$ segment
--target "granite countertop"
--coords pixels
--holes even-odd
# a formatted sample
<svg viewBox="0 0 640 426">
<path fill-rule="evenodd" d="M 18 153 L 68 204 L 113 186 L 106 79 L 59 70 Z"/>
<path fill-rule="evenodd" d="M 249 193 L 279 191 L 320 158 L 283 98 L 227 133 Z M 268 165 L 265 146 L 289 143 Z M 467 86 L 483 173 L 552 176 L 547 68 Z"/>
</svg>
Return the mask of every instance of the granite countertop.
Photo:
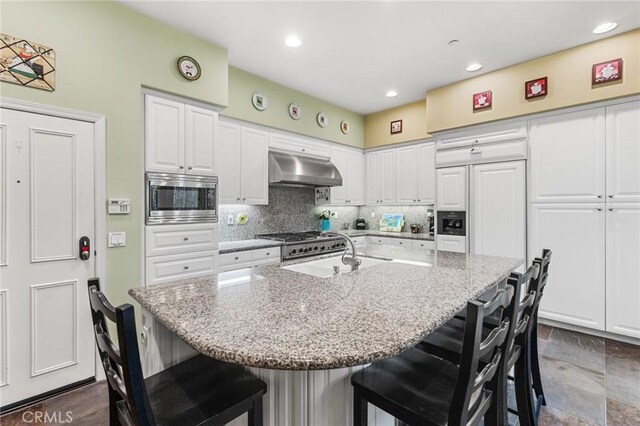
<svg viewBox="0 0 640 426">
<path fill-rule="evenodd" d="M 362 249 L 365 255 L 429 263 L 434 267 L 392 262 L 380 264 L 356 271 L 327 278 L 320 278 L 284 269 L 276 265 L 264 266 L 130 290 L 129 294 L 168 328 L 199 352 L 224 361 L 261 368 L 297 370 L 326 369 L 360 365 L 395 355 L 418 343 L 422 338 L 450 319 L 472 299 L 479 296 L 522 264 L 522 260 L 420 249 L 416 250 L 386 246 L 375 246 Z M 306 260 L 287 263 L 301 263 Z"/>
<path fill-rule="evenodd" d="M 434 241 L 434 237 L 428 233 L 420 233 L 414 234 L 410 232 L 393 232 L 374 230 L 340 230 L 339 232 L 353 237 L 358 236 L 377 236 L 397 238 L 423 240 Z"/>
<path fill-rule="evenodd" d="M 282 245 L 282 242 L 278 241 L 262 239 L 252 239 L 248 240 L 244 240 L 225 242 L 219 242 L 219 254 L 234 252 L 252 250 L 271 247 L 277 247 Z"/>
</svg>

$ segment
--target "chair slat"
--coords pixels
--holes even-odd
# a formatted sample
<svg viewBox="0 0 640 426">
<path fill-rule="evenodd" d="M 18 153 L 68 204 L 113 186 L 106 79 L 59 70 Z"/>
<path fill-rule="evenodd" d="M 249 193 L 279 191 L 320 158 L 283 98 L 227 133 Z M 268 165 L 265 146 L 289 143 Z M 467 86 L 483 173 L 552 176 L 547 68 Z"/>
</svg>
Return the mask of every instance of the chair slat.
<svg viewBox="0 0 640 426">
<path fill-rule="evenodd" d="M 509 328 L 510 323 L 509 319 L 505 319 L 498 328 L 494 328 L 484 340 L 480 344 L 479 349 L 479 353 L 481 358 L 485 356 L 488 352 L 492 350 L 497 346 L 502 344 L 507 335 Z"/>
</svg>

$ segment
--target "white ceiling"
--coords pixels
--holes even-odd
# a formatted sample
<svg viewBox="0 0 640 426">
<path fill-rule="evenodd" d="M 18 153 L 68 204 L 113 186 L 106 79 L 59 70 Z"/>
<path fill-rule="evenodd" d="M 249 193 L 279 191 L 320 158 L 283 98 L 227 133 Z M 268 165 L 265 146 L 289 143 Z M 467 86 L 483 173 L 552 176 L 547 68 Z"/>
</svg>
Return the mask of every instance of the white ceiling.
<svg viewBox="0 0 640 426">
<path fill-rule="evenodd" d="M 429 1 L 415 2 L 386 1 L 366 2 L 293 1 L 285 2 L 257 1 L 120 1 L 145 14 L 228 49 L 230 64 L 268 79 L 362 114 L 374 112 L 423 98 L 427 90 L 521 62 L 640 27 L 640 1 L 524 1 L 496 2 L 484 1 L 462 2 Z M 610 21 L 619 22 L 619 27 L 610 33 L 596 35 L 591 32 L 596 25 Z M 285 47 L 284 38 L 296 33 L 304 42 L 299 49 Z M 478 61 L 485 66 L 475 74 L 465 71 L 466 65 Z M 384 96 L 388 89 L 395 89 L 400 95 L 391 99 Z M 461 42 L 453 48 L 447 44 L 453 38 Z"/>
</svg>

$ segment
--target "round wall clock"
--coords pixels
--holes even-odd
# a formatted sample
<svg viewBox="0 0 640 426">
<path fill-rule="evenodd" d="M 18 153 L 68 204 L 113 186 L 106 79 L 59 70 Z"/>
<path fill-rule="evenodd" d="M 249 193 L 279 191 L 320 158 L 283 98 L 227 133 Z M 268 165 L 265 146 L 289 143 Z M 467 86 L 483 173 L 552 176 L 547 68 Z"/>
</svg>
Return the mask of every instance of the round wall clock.
<svg viewBox="0 0 640 426">
<path fill-rule="evenodd" d="M 324 128 L 328 126 L 328 118 L 327 114 L 321 112 L 317 114 L 317 122 L 320 127 Z"/>
<path fill-rule="evenodd" d="M 187 56 L 183 56 L 178 59 L 177 63 L 178 69 L 181 75 L 186 79 L 192 81 L 197 80 L 201 75 L 201 70 L 200 66 L 196 60 L 191 57 Z"/>
<path fill-rule="evenodd" d="M 350 124 L 346 121 L 342 121 L 340 124 L 340 130 L 341 130 L 343 134 L 348 134 L 350 130 Z"/>
<path fill-rule="evenodd" d="M 296 120 L 300 119 L 302 115 L 302 111 L 300 106 L 296 103 L 291 103 L 289 106 L 289 113 L 292 119 Z"/>
<path fill-rule="evenodd" d="M 259 111 L 263 111 L 267 109 L 268 104 L 268 100 L 266 96 L 262 93 L 260 92 L 255 92 L 252 96 L 252 106 Z"/>
</svg>

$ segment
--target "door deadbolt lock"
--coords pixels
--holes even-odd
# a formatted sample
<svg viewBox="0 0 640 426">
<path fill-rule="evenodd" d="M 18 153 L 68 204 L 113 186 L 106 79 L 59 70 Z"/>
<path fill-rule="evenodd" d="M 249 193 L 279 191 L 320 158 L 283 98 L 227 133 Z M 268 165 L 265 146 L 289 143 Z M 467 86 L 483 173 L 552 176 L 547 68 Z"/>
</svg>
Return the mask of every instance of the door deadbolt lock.
<svg viewBox="0 0 640 426">
<path fill-rule="evenodd" d="M 90 241 L 89 237 L 84 236 L 80 238 L 79 243 L 79 258 L 84 261 L 88 260 L 90 257 Z"/>
</svg>

